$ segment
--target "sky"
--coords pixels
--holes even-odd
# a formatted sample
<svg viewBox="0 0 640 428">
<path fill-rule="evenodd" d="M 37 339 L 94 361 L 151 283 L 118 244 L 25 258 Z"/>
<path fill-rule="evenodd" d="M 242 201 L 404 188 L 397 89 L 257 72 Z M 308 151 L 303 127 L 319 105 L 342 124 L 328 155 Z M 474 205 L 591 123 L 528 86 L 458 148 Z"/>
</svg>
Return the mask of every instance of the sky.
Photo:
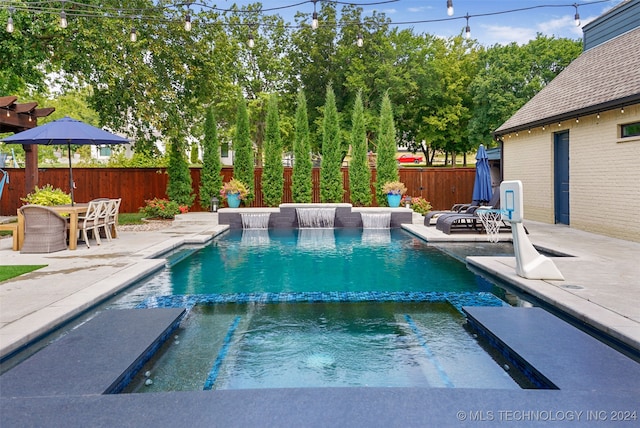
<svg viewBox="0 0 640 428">
<path fill-rule="evenodd" d="M 386 0 L 346 0 L 361 5 L 366 15 L 370 15 L 373 10 L 384 13 L 394 23 L 435 20 L 447 21 L 406 24 L 398 25 L 400 29 L 413 28 L 416 33 L 429 33 L 437 36 L 448 37 L 463 33 L 466 26 L 465 15 L 470 14 L 469 24 L 472 38 L 476 39 L 483 45 L 488 46 L 512 43 L 525 44 L 539 33 L 549 36 L 582 39 L 582 27 L 614 6 L 619 4 L 624 0 L 583 0 L 579 1 L 571 0 L 453 0 L 454 13 L 451 17 L 447 15 L 447 0 L 397 0 L 375 5 L 370 3 L 381 3 Z M 263 10 L 291 5 L 268 14 L 278 14 L 290 23 L 294 23 L 293 17 L 297 11 L 309 13 L 313 13 L 313 0 L 262 0 Z M 524 11 L 485 16 L 472 16 L 532 7 L 536 8 Z M 217 7 L 223 8 L 232 5 L 235 1 L 225 0 L 217 0 Z M 574 18 L 576 11 L 574 4 L 578 4 L 581 26 L 576 26 Z M 239 6 L 254 2 L 244 0 L 235 0 Z M 318 0 L 317 7 L 318 12 L 322 0 Z M 554 7 L 537 7 L 549 4 Z"/>
</svg>

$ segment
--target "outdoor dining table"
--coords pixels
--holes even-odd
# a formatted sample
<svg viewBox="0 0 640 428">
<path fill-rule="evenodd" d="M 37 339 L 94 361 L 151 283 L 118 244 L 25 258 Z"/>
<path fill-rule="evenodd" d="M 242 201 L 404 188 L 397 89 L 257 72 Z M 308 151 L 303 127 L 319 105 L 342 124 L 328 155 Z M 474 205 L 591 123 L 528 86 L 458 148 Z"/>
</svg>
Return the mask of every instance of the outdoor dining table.
<svg viewBox="0 0 640 428">
<path fill-rule="evenodd" d="M 73 205 L 67 205 L 49 206 L 49 208 L 55 211 L 59 214 L 69 214 L 69 250 L 77 250 L 78 230 L 78 219 L 79 215 L 86 213 L 88 208 L 88 203 L 76 203 Z M 18 209 L 18 250 L 21 249 L 24 241 L 24 217 Z"/>
</svg>

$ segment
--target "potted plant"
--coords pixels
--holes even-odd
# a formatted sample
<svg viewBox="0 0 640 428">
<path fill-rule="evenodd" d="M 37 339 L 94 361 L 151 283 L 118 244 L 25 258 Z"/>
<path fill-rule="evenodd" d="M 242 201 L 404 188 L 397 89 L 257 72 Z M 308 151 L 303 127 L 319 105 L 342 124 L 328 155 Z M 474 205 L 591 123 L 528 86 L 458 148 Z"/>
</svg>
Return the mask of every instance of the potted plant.
<svg viewBox="0 0 640 428">
<path fill-rule="evenodd" d="M 248 195 L 248 190 L 244 183 L 234 178 L 228 182 L 224 183 L 220 191 L 221 197 L 226 197 L 229 207 L 234 208 L 239 207 L 241 201 L 245 199 Z"/>
<path fill-rule="evenodd" d="M 387 199 L 389 207 L 399 207 L 402 196 L 406 193 L 407 189 L 404 184 L 398 181 L 394 181 L 385 183 L 383 187 L 383 192 L 387 194 Z"/>
</svg>

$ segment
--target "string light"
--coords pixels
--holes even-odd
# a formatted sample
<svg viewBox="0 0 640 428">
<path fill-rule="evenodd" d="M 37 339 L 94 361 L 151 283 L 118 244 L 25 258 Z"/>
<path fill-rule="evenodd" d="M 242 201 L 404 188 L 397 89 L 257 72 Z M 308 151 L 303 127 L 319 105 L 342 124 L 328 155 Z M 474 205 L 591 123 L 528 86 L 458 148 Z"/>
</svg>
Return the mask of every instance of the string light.
<svg viewBox="0 0 640 428">
<path fill-rule="evenodd" d="M 622 107 L 620 112 L 623 114 L 624 114 L 624 107 Z"/>
<path fill-rule="evenodd" d="M 469 24 L 469 17 L 468 12 L 466 16 L 465 15 L 466 21 L 465 35 L 466 39 L 470 39 L 471 35 L 471 32 Z"/>
<path fill-rule="evenodd" d="M 597 119 L 600 119 L 600 112 L 598 112 L 596 116 Z"/>
<path fill-rule="evenodd" d="M 447 0 L 447 18 L 397 22 L 388 21 L 388 24 L 397 26 L 423 24 L 448 21 L 462 18 L 466 19 L 465 37 L 471 38 L 469 20 L 473 17 L 485 17 L 503 14 L 520 12 L 537 9 L 544 9 L 554 7 L 575 7 L 575 22 L 577 26 L 581 25 L 578 7 L 587 5 L 591 6 L 601 3 L 606 3 L 611 0 L 597 0 L 584 3 L 549 5 L 538 5 L 499 11 L 470 15 L 462 17 L 452 17 L 454 12 L 452 0 Z M 75 16 L 85 18 L 94 18 L 103 19 L 108 18 L 131 19 L 139 19 L 141 12 L 158 10 L 157 8 L 143 9 L 133 9 L 111 8 L 99 5 L 72 1 L 74 7 L 68 12 L 60 11 L 60 26 L 65 29 L 68 23 L 67 16 Z M 47 6 L 47 2 L 16 2 L 15 10 L 35 13 L 52 14 L 51 9 Z M 238 13 L 255 14 L 256 10 L 248 9 L 240 9 L 220 8 L 199 3 L 200 7 L 223 13 Z M 400 0 L 371 0 L 365 3 L 352 3 L 348 1 L 331 1 L 331 3 L 359 6 L 376 5 L 396 2 Z M 296 7 L 303 3 L 298 2 L 281 6 L 260 9 L 260 13 L 262 13 Z M 7 32 L 15 31 L 14 21 L 11 13 L 15 8 L 12 5 L 9 9 L 9 16 L 6 27 Z M 165 13 L 165 17 L 160 16 L 144 17 L 157 22 L 175 22 L 175 19 L 167 18 Z M 317 21 L 316 2 L 325 0 L 306 0 L 314 2 L 314 11 L 312 21 L 312 28 L 317 28 Z M 192 4 L 188 2 L 165 6 L 159 8 L 165 10 Z M 191 16 L 189 12 L 184 21 L 184 27 L 186 31 L 190 31 Z M 345 22 L 337 25 L 342 26 L 357 25 L 357 22 Z M 290 29 L 300 28 L 300 25 L 285 25 Z M 70 0 L 62 0 L 63 3 Z M 231 26 L 236 24 L 225 24 Z"/>
<path fill-rule="evenodd" d="M 132 27 L 130 33 L 130 41 L 132 42 L 136 42 L 137 40 L 137 33 L 135 27 Z"/>
<path fill-rule="evenodd" d="M 11 7 L 9 9 L 9 17 L 7 21 L 6 30 L 9 33 L 13 33 L 14 29 L 14 25 L 12 15 L 14 11 L 14 9 L 15 8 Z"/>
<path fill-rule="evenodd" d="M 356 43 L 358 47 L 362 47 L 363 45 L 363 37 L 361 33 L 360 32 L 357 36 L 357 41 Z"/>
<path fill-rule="evenodd" d="M 576 123 L 579 123 L 579 119 L 580 118 L 576 117 Z"/>
<path fill-rule="evenodd" d="M 316 4 L 317 0 L 314 0 L 313 3 L 314 7 L 314 11 L 313 11 L 311 27 L 314 31 L 315 30 L 317 29 L 319 24 L 318 21 L 318 15 L 316 9 Z"/>
<path fill-rule="evenodd" d="M 247 42 L 249 48 L 254 48 L 255 44 L 254 38 L 252 33 L 249 34 L 248 42 L 248 44 Z"/>
</svg>

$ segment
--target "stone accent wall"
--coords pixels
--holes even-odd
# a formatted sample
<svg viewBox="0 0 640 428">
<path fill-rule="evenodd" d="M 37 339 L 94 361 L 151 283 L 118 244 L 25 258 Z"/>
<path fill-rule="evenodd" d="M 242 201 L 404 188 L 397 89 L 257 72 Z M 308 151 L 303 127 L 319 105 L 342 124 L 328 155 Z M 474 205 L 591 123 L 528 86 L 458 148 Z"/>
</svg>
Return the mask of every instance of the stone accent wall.
<svg viewBox="0 0 640 428">
<path fill-rule="evenodd" d="M 269 229 L 289 229 L 298 228 L 298 222 L 296 210 L 296 204 L 283 204 L 278 208 L 224 208 L 219 210 L 218 215 L 218 220 L 219 224 L 225 224 L 229 225 L 231 229 L 242 229 L 242 223 L 241 212 L 254 212 L 259 211 L 266 212 L 270 212 L 269 225 Z M 336 209 L 334 224 L 334 228 L 362 228 L 362 220 L 360 212 L 352 210 L 351 204 L 333 204 Z M 381 208 L 371 209 L 375 211 L 392 210 L 390 228 L 399 228 L 403 224 L 412 223 L 413 219 L 413 214 L 412 210 L 404 208 Z M 316 205 L 321 208 L 323 204 L 309 204 L 309 206 Z"/>
</svg>

